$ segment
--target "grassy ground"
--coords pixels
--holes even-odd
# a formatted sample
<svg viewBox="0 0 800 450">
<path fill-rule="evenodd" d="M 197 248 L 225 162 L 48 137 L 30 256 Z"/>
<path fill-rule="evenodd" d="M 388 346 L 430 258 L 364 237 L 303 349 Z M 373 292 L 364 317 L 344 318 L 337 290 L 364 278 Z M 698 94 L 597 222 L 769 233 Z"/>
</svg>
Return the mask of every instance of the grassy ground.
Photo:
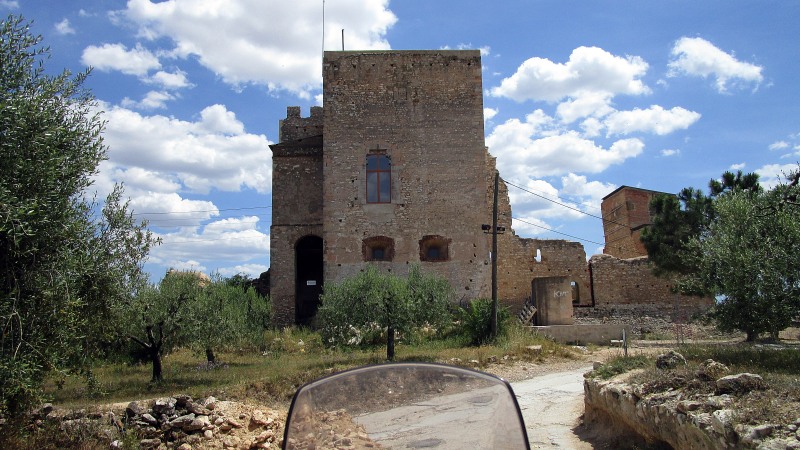
<svg viewBox="0 0 800 450">
<path fill-rule="evenodd" d="M 90 389 L 82 379 L 50 380 L 45 389 L 56 406 L 75 408 L 185 393 L 197 398 L 213 395 L 219 398 L 234 400 L 251 399 L 270 405 L 285 405 L 300 385 L 330 373 L 357 366 L 385 362 L 385 347 L 379 346 L 363 349 L 330 349 L 323 346 L 317 334 L 305 330 L 290 329 L 280 332 L 274 331 L 265 333 L 263 345 L 258 349 L 231 349 L 217 352 L 218 365 L 207 366 L 204 356 L 182 349 L 163 358 L 163 383 L 150 383 L 152 367 L 148 364 L 107 363 L 98 365 L 94 370 L 95 382 Z M 478 369 L 493 358 L 507 357 L 523 360 L 573 356 L 570 349 L 517 327 L 511 327 L 508 336 L 491 346 L 467 347 L 459 337 L 397 345 L 396 361 L 432 361 L 473 366 L 478 362 Z M 542 351 L 536 355 L 525 349 L 532 345 L 542 345 Z"/>
</svg>

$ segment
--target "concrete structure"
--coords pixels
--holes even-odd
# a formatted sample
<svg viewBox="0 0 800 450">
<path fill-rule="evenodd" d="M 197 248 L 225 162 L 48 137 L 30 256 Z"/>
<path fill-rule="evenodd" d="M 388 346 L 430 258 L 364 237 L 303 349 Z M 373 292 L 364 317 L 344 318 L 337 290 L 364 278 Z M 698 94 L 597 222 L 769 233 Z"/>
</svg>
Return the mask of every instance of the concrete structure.
<svg viewBox="0 0 800 450">
<path fill-rule="evenodd" d="M 537 309 L 536 323 L 543 325 L 571 325 L 573 321 L 572 316 L 572 287 L 568 279 L 564 277 L 544 277 L 533 279 L 532 284 L 533 296 L 534 304 Z"/>
</svg>

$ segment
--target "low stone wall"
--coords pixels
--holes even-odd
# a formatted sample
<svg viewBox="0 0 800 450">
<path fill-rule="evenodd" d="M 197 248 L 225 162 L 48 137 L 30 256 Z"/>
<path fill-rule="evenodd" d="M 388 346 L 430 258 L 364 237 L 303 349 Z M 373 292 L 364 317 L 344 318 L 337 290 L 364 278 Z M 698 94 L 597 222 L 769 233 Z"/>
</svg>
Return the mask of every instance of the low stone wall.
<svg viewBox="0 0 800 450">
<path fill-rule="evenodd" d="M 604 345 L 609 345 L 612 340 L 618 340 L 622 339 L 623 328 L 629 333 L 629 326 L 618 324 L 585 324 L 583 325 L 563 325 L 541 326 L 534 326 L 530 327 L 534 332 L 548 336 L 560 343 L 570 343 L 585 344 L 590 343 Z"/>
</svg>

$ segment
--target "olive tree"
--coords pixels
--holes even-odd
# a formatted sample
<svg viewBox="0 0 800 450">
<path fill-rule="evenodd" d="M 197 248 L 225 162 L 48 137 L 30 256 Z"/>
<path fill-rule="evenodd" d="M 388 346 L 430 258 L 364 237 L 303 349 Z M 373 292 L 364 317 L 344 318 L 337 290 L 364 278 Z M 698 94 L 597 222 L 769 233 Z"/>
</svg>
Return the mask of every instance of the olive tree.
<svg viewBox="0 0 800 450">
<path fill-rule="evenodd" d="M 224 279 L 214 276 L 212 282 L 203 288 L 197 301 L 193 303 L 192 318 L 187 330 L 189 345 L 196 350 L 204 352 L 208 363 L 216 364 L 215 348 L 237 345 L 250 345 L 258 342 L 270 322 L 270 305 L 268 299 L 260 297 L 253 288 L 239 282 L 239 277 Z"/>
<path fill-rule="evenodd" d="M 100 162 L 106 159 L 107 151 L 102 139 L 103 122 L 95 110 L 95 99 L 82 86 L 90 72 L 86 71 L 74 75 L 66 71 L 54 76 L 46 74 L 44 66 L 50 51 L 41 45 L 41 37 L 32 35 L 27 22 L 20 17 L 8 16 L 0 25 L 0 193 L 0 397 L 0 413 L 16 414 L 40 398 L 43 379 L 51 371 L 88 373 L 89 363 L 113 329 L 111 312 L 115 305 L 126 300 L 143 282 L 142 262 L 154 241 L 143 225 L 132 218 L 119 185 L 104 202 L 95 201 L 90 189 Z"/>
<path fill-rule="evenodd" d="M 379 271 L 376 266 L 370 265 L 363 271 L 338 283 L 329 283 L 325 285 L 318 317 L 323 338 L 328 344 L 339 345 L 355 345 L 360 344 L 365 333 L 372 329 L 386 334 L 387 360 L 393 360 L 395 353 L 395 340 L 397 332 L 410 332 L 413 328 L 427 324 L 437 326 L 447 323 L 451 318 L 448 307 L 452 293 L 449 283 L 444 279 L 433 275 L 423 274 L 417 265 L 412 268 L 407 279 Z"/>
<path fill-rule="evenodd" d="M 745 332 L 750 342 L 764 332 L 775 336 L 800 314 L 800 252 L 797 247 L 800 240 L 800 205 L 796 204 L 798 172 L 789 175 L 790 183 L 780 185 L 766 192 L 737 191 L 717 199 L 714 204 L 716 216 L 705 234 L 696 239 L 692 245 L 697 249 L 697 271 L 684 281 L 701 286 L 719 298 L 713 317 L 722 330 L 737 330 Z"/>
<path fill-rule="evenodd" d="M 135 297 L 118 309 L 120 323 L 124 325 L 124 332 L 130 340 L 139 345 L 145 353 L 152 365 L 152 382 L 159 382 L 163 380 L 162 357 L 174 349 L 189 342 L 189 332 L 194 316 L 195 306 L 200 300 L 206 279 L 198 277 L 198 273 L 170 271 L 157 286 L 151 285 L 140 290 Z"/>
</svg>

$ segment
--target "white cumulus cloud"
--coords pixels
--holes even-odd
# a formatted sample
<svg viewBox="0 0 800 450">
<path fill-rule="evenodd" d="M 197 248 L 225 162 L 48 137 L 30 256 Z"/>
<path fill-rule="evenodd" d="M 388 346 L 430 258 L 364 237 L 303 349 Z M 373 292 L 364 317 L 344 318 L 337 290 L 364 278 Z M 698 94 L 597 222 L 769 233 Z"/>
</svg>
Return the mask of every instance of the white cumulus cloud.
<svg viewBox="0 0 800 450">
<path fill-rule="evenodd" d="M 267 86 L 270 90 L 285 89 L 303 97 L 309 97 L 311 89 L 318 88 L 321 82 L 320 50 L 323 38 L 322 2 L 306 0 L 288 2 L 253 0 L 206 1 L 184 0 L 171 0 L 156 2 L 149 0 L 130 0 L 123 15 L 139 27 L 139 35 L 148 39 L 168 37 L 173 43 L 172 55 L 179 57 L 196 57 L 199 62 L 230 84 L 254 83 Z M 388 0 L 347 0 L 325 3 L 325 49 L 336 50 L 341 48 L 341 29 L 345 30 L 345 48 L 362 50 L 390 48 L 384 36 L 398 18 L 388 9 Z"/>
<path fill-rule="evenodd" d="M 791 163 L 789 164 L 772 164 L 766 165 L 753 171 L 759 175 L 759 182 L 764 188 L 769 189 L 783 182 L 786 182 L 785 176 L 798 169 L 798 163 Z"/>
<path fill-rule="evenodd" d="M 590 92 L 600 92 L 612 95 L 621 94 L 639 95 L 648 93 L 649 89 L 640 79 L 647 71 L 648 65 L 642 58 L 634 56 L 619 57 L 597 47 L 579 47 L 574 50 L 567 63 L 556 63 L 547 59 L 535 57 L 524 62 L 511 77 L 504 79 L 499 86 L 490 90 L 491 95 L 499 97 L 507 97 L 517 101 L 532 100 L 554 102 L 569 97 L 576 98 Z"/>
<path fill-rule="evenodd" d="M 126 97 L 121 101 L 121 105 L 126 108 L 131 108 L 136 109 L 147 110 L 162 109 L 166 108 L 166 103 L 171 100 L 175 100 L 175 96 L 167 92 L 159 91 L 149 91 L 139 102 Z"/>
<path fill-rule="evenodd" d="M 636 108 L 629 111 L 616 111 L 605 118 L 604 123 L 607 128 L 608 135 L 625 135 L 637 132 L 646 132 L 661 135 L 665 135 L 681 129 L 686 129 L 700 119 L 701 115 L 696 112 L 687 110 L 681 107 L 677 107 L 667 110 L 657 104 L 645 109 Z"/>
<path fill-rule="evenodd" d="M 65 17 L 63 20 L 55 24 L 54 27 L 57 34 L 64 35 L 68 35 L 75 34 L 75 29 L 71 26 L 70 21 Z"/>
<path fill-rule="evenodd" d="M 714 78 L 717 91 L 721 93 L 727 92 L 730 86 L 744 83 L 758 86 L 763 80 L 762 67 L 754 64 L 737 60 L 734 55 L 724 52 L 705 39 L 698 38 L 681 37 L 675 44 L 671 52 L 672 59 L 669 64 L 670 71 L 669 76 L 686 75 Z"/>
<path fill-rule="evenodd" d="M 769 150 L 775 151 L 776 150 L 780 150 L 788 148 L 791 145 L 785 141 L 778 141 L 768 146 Z"/>
<path fill-rule="evenodd" d="M 515 118 L 497 126 L 486 139 L 491 153 L 497 157 L 501 175 L 522 179 L 529 177 L 535 178 L 570 173 L 597 173 L 606 170 L 610 165 L 622 163 L 629 158 L 638 156 L 643 150 L 644 144 L 641 140 L 634 138 L 618 140 L 608 148 L 604 148 L 593 141 L 580 136 L 577 132 L 572 131 L 538 134 L 548 122 L 540 115 L 531 114 L 524 123 Z"/>
<path fill-rule="evenodd" d="M 220 260 L 231 262 L 245 262 L 258 258 L 262 258 L 269 253 L 269 235 L 261 232 L 257 228 L 259 217 L 242 217 L 240 218 L 229 218 L 211 222 L 204 226 L 198 227 L 187 227 L 173 233 L 166 233 L 158 235 L 163 241 L 162 245 L 155 247 L 151 252 L 151 262 L 177 268 L 191 261 L 207 268 L 210 262 Z"/>
<path fill-rule="evenodd" d="M 222 105 L 213 105 L 201 110 L 199 120 L 192 122 L 159 115 L 147 116 L 122 107 L 106 107 L 104 118 L 108 121 L 105 132 L 105 141 L 109 148 L 109 163 L 115 167 L 140 168 L 179 184 L 184 191 L 205 194 L 212 189 L 230 192 L 251 189 L 264 194 L 271 189 L 271 153 L 269 149 L 270 141 L 264 136 L 246 132 L 242 123 Z M 133 189 L 140 189 L 134 182 L 127 186 Z"/>
<path fill-rule="evenodd" d="M 178 89 L 194 86 L 188 81 L 186 72 L 179 70 L 172 72 L 159 71 L 149 78 L 145 80 L 147 83 L 156 84 L 166 89 Z"/>
<path fill-rule="evenodd" d="M 145 76 L 150 70 L 159 69 L 161 66 L 157 56 L 147 49 L 139 45 L 132 49 L 128 49 L 124 44 L 104 44 L 100 46 L 91 45 L 84 49 L 81 59 L 81 63 L 95 68 L 102 71 L 119 71 L 128 75 Z"/>
</svg>

